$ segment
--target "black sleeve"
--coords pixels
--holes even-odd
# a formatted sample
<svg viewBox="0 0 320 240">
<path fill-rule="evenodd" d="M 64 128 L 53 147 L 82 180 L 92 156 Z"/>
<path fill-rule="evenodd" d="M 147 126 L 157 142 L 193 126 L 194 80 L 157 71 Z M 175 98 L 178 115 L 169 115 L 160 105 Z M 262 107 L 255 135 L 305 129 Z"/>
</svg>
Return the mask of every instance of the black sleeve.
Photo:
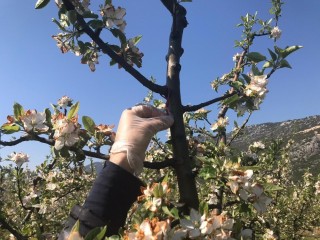
<svg viewBox="0 0 320 240">
<path fill-rule="evenodd" d="M 65 225 L 64 229 L 59 236 L 59 240 L 65 239 L 64 236 L 68 235 L 77 219 L 80 221 L 80 233 L 83 237 L 91 230 L 96 227 L 99 227 L 107 225 L 107 236 L 117 234 L 120 227 L 124 225 L 128 212 L 132 204 L 136 201 L 138 196 L 141 195 L 140 187 L 144 184 L 137 178 L 130 173 L 118 166 L 108 161 L 105 167 L 102 169 L 94 183 L 92 188 L 83 206 L 81 207 L 77 205 L 72 210 L 69 218 Z"/>
</svg>

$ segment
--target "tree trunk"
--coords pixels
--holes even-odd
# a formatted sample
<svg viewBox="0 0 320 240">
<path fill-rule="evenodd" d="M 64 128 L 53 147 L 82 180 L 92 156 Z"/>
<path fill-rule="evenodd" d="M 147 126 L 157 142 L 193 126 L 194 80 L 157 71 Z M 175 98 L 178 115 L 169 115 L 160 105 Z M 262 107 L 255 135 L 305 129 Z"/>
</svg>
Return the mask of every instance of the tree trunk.
<svg viewBox="0 0 320 240">
<path fill-rule="evenodd" d="M 174 124 L 171 128 L 171 133 L 173 149 L 173 156 L 175 160 L 175 164 L 174 166 L 176 173 L 178 182 L 180 197 L 180 202 L 185 203 L 185 208 L 189 207 L 198 209 L 199 203 L 195 181 L 194 176 L 192 173 L 191 165 L 191 161 L 189 157 L 188 148 L 183 118 L 183 107 L 181 102 L 180 85 L 180 72 L 181 68 L 180 63 L 180 58 L 183 53 L 183 50 L 181 46 L 183 31 L 187 24 L 185 8 L 176 3 L 173 12 L 173 22 L 169 42 L 169 48 L 167 58 L 167 68 L 168 106 L 174 118 Z"/>
</svg>

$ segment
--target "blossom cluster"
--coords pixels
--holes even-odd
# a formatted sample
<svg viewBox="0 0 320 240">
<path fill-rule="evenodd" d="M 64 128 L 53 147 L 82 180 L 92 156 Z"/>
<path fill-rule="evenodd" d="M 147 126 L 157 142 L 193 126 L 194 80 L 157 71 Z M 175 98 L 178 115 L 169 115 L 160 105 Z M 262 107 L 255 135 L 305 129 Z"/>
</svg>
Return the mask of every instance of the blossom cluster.
<svg viewBox="0 0 320 240">
<path fill-rule="evenodd" d="M 252 203 L 254 208 L 256 209 L 258 213 L 262 213 L 266 211 L 267 210 L 267 206 L 272 202 L 272 199 L 265 194 L 263 186 L 257 183 L 251 183 L 251 179 L 253 175 L 253 170 L 244 170 L 246 171 L 238 170 L 233 170 L 228 178 L 229 180 L 230 181 L 226 184 L 229 185 L 231 190 L 234 194 L 238 194 L 241 199 L 248 202 Z"/>
<path fill-rule="evenodd" d="M 181 219 L 180 222 L 181 227 L 174 231 L 172 239 L 176 240 L 185 239 L 208 239 L 223 240 L 221 239 L 230 240 L 235 240 L 231 237 L 234 220 L 228 217 L 224 211 L 221 215 L 212 214 L 208 216 L 205 214 L 201 215 L 197 210 L 191 209 L 190 214 L 190 219 Z"/>
<path fill-rule="evenodd" d="M 225 128 L 228 124 L 229 123 L 228 118 L 229 117 L 222 118 L 224 117 L 220 117 L 215 123 L 211 125 L 211 130 L 214 131 L 220 130 Z"/>
<path fill-rule="evenodd" d="M 114 27 L 116 27 L 123 32 L 124 32 L 126 26 L 126 22 L 124 19 L 125 14 L 126 16 L 126 11 L 125 9 L 120 7 L 116 8 L 111 4 L 107 4 L 103 6 L 101 6 L 100 10 L 100 14 L 103 18 L 105 24 L 108 29 L 110 29 Z"/>
<path fill-rule="evenodd" d="M 78 118 L 73 118 L 71 119 L 67 118 L 64 114 L 60 113 L 58 114 L 53 116 L 53 127 L 55 131 L 54 135 L 55 145 L 55 149 L 60 150 L 65 146 L 69 146 L 68 147 L 72 146 L 79 141 L 79 134 L 80 124 L 78 124 L 77 119 Z"/>
<path fill-rule="evenodd" d="M 38 112 L 35 110 L 28 110 L 25 114 L 20 117 L 22 118 L 20 118 L 23 124 L 24 128 L 26 132 L 37 131 L 41 132 L 45 132 L 50 128 L 45 124 L 46 120 L 46 116 L 45 112 Z"/>
</svg>

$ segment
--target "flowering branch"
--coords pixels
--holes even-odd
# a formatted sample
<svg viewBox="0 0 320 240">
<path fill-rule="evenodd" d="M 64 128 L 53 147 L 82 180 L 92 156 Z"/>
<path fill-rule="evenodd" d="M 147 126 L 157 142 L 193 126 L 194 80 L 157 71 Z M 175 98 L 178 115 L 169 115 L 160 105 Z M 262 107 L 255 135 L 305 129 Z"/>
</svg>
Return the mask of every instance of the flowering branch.
<svg viewBox="0 0 320 240">
<path fill-rule="evenodd" d="M 186 112 L 190 112 L 198 110 L 202 108 L 210 105 L 215 103 L 226 99 L 236 94 L 236 92 L 230 92 L 232 93 L 228 93 L 223 96 L 207 101 L 197 105 L 188 105 L 183 107 L 183 111 Z"/>
<path fill-rule="evenodd" d="M 100 34 L 92 30 L 85 21 L 83 17 L 79 14 L 75 11 L 75 8 L 73 4 L 72 4 L 70 0 L 62 0 L 67 10 L 70 11 L 74 10 L 76 13 L 78 25 L 79 24 L 82 28 L 77 30 L 84 32 L 98 45 L 101 50 L 122 67 L 132 76 L 137 80 L 144 86 L 150 90 L 163 96 L 167 96 L 167 90 L 166 86 L 163 86 L 156 84 L 149 80 L 138 71 L 129 64 L 121 57 L 114 52 L 100 37 Z"/>
<path fill-rule="evenodd" d="M 20 143 L 28 141 L 36 141 L 44 143 L 48 145 L 53 146 L 55 145 L 55 141 L 51 139 L 47 139 L 39 136 L 37 135 L 32 135 L 28 134 L 30 135 L 23 136 L 15 140 L 11 141 L 0 141 L 0 145 L 3 146 L 14 146 Z M 92 157 L 99 159 L 105 160 L 109 160 L 110 156 L 108 155 L 103 154 L 86 150 L 82 150 L 85 156 Z M 74 147 L 68 147 L 68 150 L 75 152 L 78 152 L 78 148 Z"/>
</svg>

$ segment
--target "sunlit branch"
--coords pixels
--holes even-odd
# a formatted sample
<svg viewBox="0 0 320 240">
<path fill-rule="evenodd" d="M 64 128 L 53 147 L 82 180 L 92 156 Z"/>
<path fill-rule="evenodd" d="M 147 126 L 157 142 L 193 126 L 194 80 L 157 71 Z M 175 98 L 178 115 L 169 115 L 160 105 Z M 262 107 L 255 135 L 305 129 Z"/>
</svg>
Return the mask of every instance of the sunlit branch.
<svg viewBox="0 0 320 240">
<path fill-rule="evenodd" d="M 41 137 L 37 135 L 32 135 L 28 134 L 30 135 L 23 136 L 15 140 L 9 141 L 0 141 L 0 146 L 14 146 L 20 143 L 30 141 L 36 141 L 44 143 L 51 146 L 54 146 L 55 142 L 53 139 L 48 139 Z M 101 153 L 93 152 L 86 150 L 82 150 L 85 156 L 105 160 L 109 160 L 110 156 Z M 73 152 L 78 152 L 79 149 L 75 147 L 68 147 L 68 151 L 69 150 Z"/>
<path fill-rule="evenodd" d="M 81 27 L 81 31 L 85 32 L 99 47 L 101 50 L 122 67 L 132 76 L 137 80 L 144 86 L 150 90 L 163 96 L 167 96 L 167 90 L 166 86 L 162 86 L 154 83 L 145 77 L 138 71 L 129 64 L 121 57 L 114 52 L 99 36 L 100 34 L 92 30 L 81 15 L 77 13 L 77 21 L 78 23 Z M 75 10 L 75 8 L 71 2 L 72 1 L 66 0 L 62 0 L 65 6 L 68 11 Z"/>
<path fill-rule="evenodd" d="M 188 105 L 183 107 L 183 111 L 186 112 L 190 112 L 198 110 L 202 108 L 210 105 L 220 101 L 223 100 L 224 100 L 236 94 L 236 92 L 232 92 L 220 97 L 202 103 L 197 105 Z"/>
</svg>

